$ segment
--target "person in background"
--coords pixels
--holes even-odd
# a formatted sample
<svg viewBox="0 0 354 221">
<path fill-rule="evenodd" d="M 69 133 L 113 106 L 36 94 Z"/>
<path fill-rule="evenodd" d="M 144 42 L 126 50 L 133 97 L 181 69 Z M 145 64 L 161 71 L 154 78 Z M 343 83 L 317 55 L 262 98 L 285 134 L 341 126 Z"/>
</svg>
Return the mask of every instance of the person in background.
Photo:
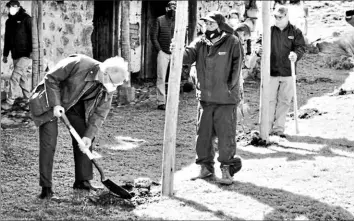
<svg viewBox="0 0 354 221">
<path fill-rule="evenodd" d="M 44 78 L 35 89 L 34 93 L 29 102 L 32 118 L 39 129 L 39 183 L 42 188 L 42 192 L 39 196 L 41 199 L 53 197 L 52 184 L 52 175 L 54 155 L 57 143 L 58 129 L 58 118 L 62 116 L 62 112 L 66 114 L 73 127 L 82 138 L 85 146 L 80 146 L 72 135 L 72 143 L 74 151 L 75 173 L 75 181 L 73 185 L 73 189 L 89 190 L 97 190 L 90 183 L 93 177 L 92 161 L 82 152 L 83 148 L 89 148 L 92 152 L 92 143 L 106 118 L 110 110 L 113 94 L 116 90 L 117 86 L 122 85 L 124 81 L 129 80 L 128 64 L 120 57 L 113 57 L 101 62 L 95 60 L 85 55 L 76 54 L 62 60 L 52 69 L 46 74 Z M 35 93 L 43 92 L 42 100 L 35 103 Z"/>
<path fill-rule="evenodd" d="M 17 0 L 11 0 L 6 5 L 9 11 L 8 18 L 5 23 L 5 37 L 4 42 L 3 57 L 2 61 L 7 64 L 8 60 L 8 56 L 11 51 L 14 69 L 10 77 L 9 92 L 6 101 L 1 103 L 1 109 L 6 110 L 11 110 L 17 98 L 23 97 L 26 104 L 30 95 L 31 79 L 27 75 L 27 70 L 30 66 L 32 61 L 31 59 L 32 55 L 32 19 L 26 12 Z M 25 110 L 28 110 L 28 105 L 26 105 Z"/>
<path fill-rule="evenodd" d="M 233 183 L 233 175 L 239 171 L 242 166 L 241 159 L 236 155 L 236 109 L 239 102 L 239 81 L 243 58 L 242 47 L 238 38 L 233 34 L 234 30 L 226 23 L 225 18 L 219 11 L 212 11 L 204 19 L 206 26 L 206 30 L 204 34 L 195 40 L 185 48 L 183 59 L 183 64 L 192 65 L 195 61 L 196 67 L 196 75 L 195 79 L 197 100 L 199 100 L 198 109 L 196 148 L 197 156 L 196 163 L 201 166 L 200 174 L 192 178 L 192 180 L 210 177 L 215 177 L 214 164 L 215 150 L 212 143 L 214 135 L 218 138 L 219 161 L 222 174 L 222 178 L 216 178 L 216 182 L 222 184 L 229 185 Z M 175 48 L 173 43 L 170 48 Z"/>
<path fill-rule="evenodd" d="M 157 80 L 156 84 L 157 90 L 157 108 L 160 110 L 165 110 L 166 100 L 166 92 L 165 86 L 167 71 L 170 62 L 171 56 L 170 46 L 172 38 L 173 38 L 175 22 L 175 18 L 176 2 L 171 0 L 167 5 L 166 10 L 166 14 L 159 17 L 157 19 L 151 30 L 150 34 L 152 43 L 158 53 L 157 58 Z"/>
<path fill-rule="evenodd" d="M 293 81 L 291 69 L 291 62 L 298 62 L 302 57 L 305 52 L 305 41 L 301 30 L 296 27 L 289 22 L 288 8 L 283 5 L 278 5 L 273 12 L 273 15 L 275 19 L 275 25 L 271 27 L 271 61 L 269 101 L 269 121 L 270 135 L 276 135 L 284 138 L 287 136 L 284 134 L 286 117 L 289 110 L 292 98 L 293 98 L 294 90 L 292 81 Z"/>
<path fill-rule="evenodd" d="M 240 22 L 240 15 L 238 11 L 236 10 L 230 10 L 228 18 L 228 23 L 233 29 L 237 29 L 236 28 Z"/>
</svg>

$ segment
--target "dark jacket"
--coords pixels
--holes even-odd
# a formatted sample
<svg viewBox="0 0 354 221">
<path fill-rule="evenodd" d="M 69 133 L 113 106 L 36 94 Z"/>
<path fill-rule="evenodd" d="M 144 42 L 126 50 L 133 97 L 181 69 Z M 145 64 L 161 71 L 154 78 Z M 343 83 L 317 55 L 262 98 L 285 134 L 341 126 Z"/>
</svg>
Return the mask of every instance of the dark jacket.
<svg viewBox="0 0 354 221">
<path fill-rule="evenodd" d="M 12 59 L 18 59 L 22 57 L 30 57 L 30 53 L 32 52 L 32 19 L 25 11 L 21 6 L 18 13 L 13 16 L 9 14 L 5 24 L 5 34 L 4 47 L 3 56 L 7 57 L 11 50 Z"/>
<path fill-rule="evenodd" d="M 203 36 L 192 42 L 185 50 L 183 60 L 183 64 L 187 64 L 189 65 L 196 61 L 197 79 L 195 79 L 197 92 L 197 98 L 201 101 L 209 102 L 219 104 L 239 104 L 239 80 L 243 59 L 242 47 L 238 39 L 235 35 L 226 33 L 224 32 L 219 40 L 213 44 Z"/>
<path fill-rule="evenodd" d="M 156 50 L 158 51 L 162 50 L 164 52 L 168 54 L 171 54 L 170 48 L 171 40 L 173 37 L 174 31 L 175 21 L 170 18 L 169 16 L 165 15 L 164 15 L 157 18 L 156 21 L 151 29 L 150 35 L 152 43 Z"/>
<path fill-rule="evenodd" d="M 281 31 L 278 27 L 274 26 L 271 27 L 271 71 L 270 76 L 291 76 L 291 63 L 288 57 L 291 51 L 294 51 L 297 55 L 297 61 L 300 60 L 305 52 L 305 41 L 301 30 L 289 23 L 287 27 Z"/>
<path fill-rule="evenodd" d="M 36 125 L 40 125 L 53 119 L 53 107 L 57 105 L 63 106 L 66 111 L 76 104 L 79 101 L 83 99 L 83 95 L 92 87 L 97 87 L 97 83 L 99 85 L 98 89 L 93 91 L 94 95 L 85 96 L 93 98 L 91 99 L 84 100 L 85 108 L 85 120 L 87 124 L 87 129 L 84 136 L 88 137 L 92 139 L 96 134 L 98 130 L 102 125 L 109 112 L 111 105 L 113 93 L 107 93 L 102 84 L 95 80 L 99 69 L 99 62 L 85 55 L 72 55 L 61 61 L 51 70 L 46 74 L 43 80 L 39 85 L 45 84 L 45 86 L 48 105 L 51 109 L 46 113 L 37 117 L 32 115 Z"/>
</svg>

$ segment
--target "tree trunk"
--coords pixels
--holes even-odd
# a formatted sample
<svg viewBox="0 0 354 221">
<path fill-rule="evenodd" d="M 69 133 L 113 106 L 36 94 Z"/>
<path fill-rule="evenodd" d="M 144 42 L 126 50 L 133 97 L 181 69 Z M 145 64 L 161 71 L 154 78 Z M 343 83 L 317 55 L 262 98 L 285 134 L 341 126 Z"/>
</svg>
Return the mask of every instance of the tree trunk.
<svg viewBox="0 0 354 221">
<path fill-rule="evenodd" d="M 33 0 L 32 3 L 32 57 L 32 89 L 38 84 L 41 79 L 41 75 L 43 72 L 43 54 L 42 33 L 42 0 Z"/>
<path fill-rule="evenodd" d="M 130 64 L 130 29 L 129 20 L 130 2 L 128 1 L 121 1 L 122 10 L 121 23 L 121 49 L 122 53 L 121 54 L 124 59 L 129 63 L 129 73 L 131 69 Z M 131 82 L 129 81 L 130 82 L 126 85 L 129 86 L 130 86 Z"/>
<path fill-rule="evenodd" d="M 121 15 L 122 13 L 121 20 L 121 55 L 128 63 L 129 64 L 128 69 L 129 73 L 131 71 L 130 62 L 131 64 L 130 51 L 130 25 L 129 20 L 130 2 L 128 1 L 120 1 L 121 5 Z M 127 104 L 131 102 L 135 99 L 135 91 L 133 87 L 131 87 L 131 76 L 130 74 L 129 81 L 121 86 L 118 87 L 118 104 Z"/>
</svg>

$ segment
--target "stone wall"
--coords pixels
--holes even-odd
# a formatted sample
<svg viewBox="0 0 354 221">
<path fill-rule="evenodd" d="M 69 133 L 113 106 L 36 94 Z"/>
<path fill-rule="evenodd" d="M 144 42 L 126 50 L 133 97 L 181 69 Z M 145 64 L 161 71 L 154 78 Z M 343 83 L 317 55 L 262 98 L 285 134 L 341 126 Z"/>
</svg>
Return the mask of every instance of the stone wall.
<svg viewBox="0 0 354 221">
<path fill-rule="evenodd" d="M 43 27 L 44 65 L 44 70 L 52 68 L 58 61 L 74 53 L 81 53 L 92 57 L 92 49 L 91 36 L 93 29 L 93 8 L 94 1 L 65 1 L 61 2 L 55 1 L 45 1 L 43 4 Z"/>
</svg>

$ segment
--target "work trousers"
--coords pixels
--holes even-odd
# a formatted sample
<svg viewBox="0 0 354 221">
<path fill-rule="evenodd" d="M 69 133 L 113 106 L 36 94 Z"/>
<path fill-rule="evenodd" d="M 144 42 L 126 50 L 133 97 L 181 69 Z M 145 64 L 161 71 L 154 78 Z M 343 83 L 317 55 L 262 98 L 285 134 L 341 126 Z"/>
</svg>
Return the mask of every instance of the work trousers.
<svg viewBox="0 0 354 221">
<path fill-rule="evenodd" d="M 157 88 L 157 104 L 160 105 L 165 104 L 166 102 L 166 93 L 165 88 L 167 71 L 168 67 L 171 57 L 171 55 L 166 53 L 161 50 L 160 50 L 157 57 L 157 80 L 156 84 Z"/>
<path fill-rule="evenodd" d="M 44 124 L 39 127 L 39 143 L 40 147 L 39 156 L 39 164 L 40 178 L 39 182 L 40 186 L 45 187 L 52 187 L 52 176 L 54 156 L 56 148 L 57 143 L 58 129 L 58 119 L 51 121 Z M 75 171 L 75 180 L 80 181 L 93 179 L 93 172 L 92 163 L 86 154 L 82 153 L 75 138 L 71 136 L 73 148 L 74 155 Z M 84 102 L 80 101 L 67 111 L 66 114 L 69 120 L 76 131 L 82 138 L 86 130 L 85 115 L 85 111 Z M 89 150 L 92 151 L 92 145 Z"/>
<path fill-rule="evenodd" d="M 8 97 L 6 101 L 8 104 L 13 105 L 17 97 L 22 97 L 27 100 L 30 96 L 31 84 L 31 80 L 32 79 L 28 78 L 28 74 L 31 70 L 31 65 L 32 61 L 30 58 L 26 57 L 21 57 L 21 58 L 14 60 L 13 61 L 14 69 L 9 82 L 9 92 Z"/>
<path fill-rule="evenodd" d="M 212 144 L 212 139 L 215 135 L 218 139 L 218 143 L 219 157 L 216 159 L 221 163 L 221 167 L 227 165 L 235 166 L 241 170 L 241 159 L 235 156 L 236 152 L 236 104 L 231 105 L 215 104 L 201 101 L 198 105 L 197 135 L 196 138 L 196 149 L 197 155 L 196 164 L 205 165 L 210 172 L 214 172 L 214 164 L 215 150 Z"/>
<path fill-rule="evenodd" d="M 270 133 L 274 132 L 277 133 L 284 133 L 285 128 L 286 116 L 290 108 L 291 102 L 294 92 L 293 83 L 293 79 L 291 76 L 287 77 L 274 77 L 270 76 L 269 105 L 269 125 Z"/>
</svg>

